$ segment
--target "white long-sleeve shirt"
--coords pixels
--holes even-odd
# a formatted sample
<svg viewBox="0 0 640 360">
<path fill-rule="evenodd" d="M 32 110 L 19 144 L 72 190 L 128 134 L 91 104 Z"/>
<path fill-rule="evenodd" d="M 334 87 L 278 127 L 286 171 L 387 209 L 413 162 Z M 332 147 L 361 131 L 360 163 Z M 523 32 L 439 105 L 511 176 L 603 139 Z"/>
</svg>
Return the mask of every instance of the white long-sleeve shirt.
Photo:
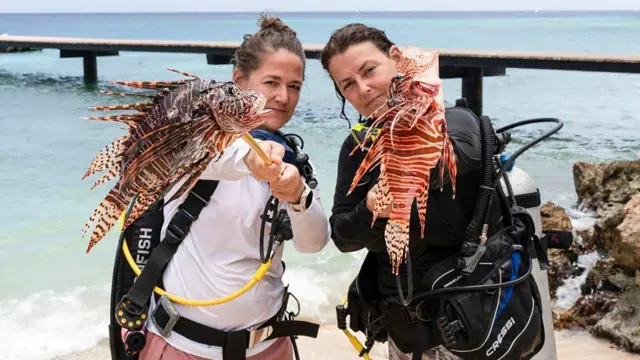
<svg viewBox="0 0 640 360">
<path fill-rule="evenodd" d="M 200 179 L 221 180 L 208 205 L 204 208 L 168 265 L 163 278 L 166 291 L 180 297 L 197 300 L 216 299 L 230 295 L 248 283 L 261 264 L 259 245 L 261 221 L 260 216 L 271 193 L 267 182 L 257 182 L 242 159 L 251 148 L 241 138 L 226 149 L 221 157 L 213 159 Z M 264 278 L 244 294 L 226 303 L 207 307 L 187 306 L 173 303 L 180 316 L 217 329 L 227 331 L 243 329 L 262 323 L 274 316 L 281 306 L 284 293 L 282 257 L 282 245 L 273 259 L 271 267 Z M 314 198 L 310 207 L 302 212 L 295 212 L 283 205 L 290 217 L 293 234 L 293 246 L 298 252 L 309 253 L 318 252 L 328 243 L 330 236 L 330 226 L 321 204 L 319 188 L 312 190 Z M 183 351 L 209 359 L 222 359 L 222 349 L 193 342 L 174 332 L 165 340 L 171 345 Z M 164 222 L 160 238 L 164 238 L 168 222 L 186 197 L 188 192 L 164 207 Z M 269 340 L 247 350 L 247 357 L 263 351 L 276 340 Z M 160 334 L 149 319 L 147 326 L 149 331 Z M 268 223 L 265 229 L 265 253 L 270 227 Z M 179 182 L 164 199 L 169 199 L 181 184 Z M 150 313 L 156 304 L 152 297 Z"/>
</svg>

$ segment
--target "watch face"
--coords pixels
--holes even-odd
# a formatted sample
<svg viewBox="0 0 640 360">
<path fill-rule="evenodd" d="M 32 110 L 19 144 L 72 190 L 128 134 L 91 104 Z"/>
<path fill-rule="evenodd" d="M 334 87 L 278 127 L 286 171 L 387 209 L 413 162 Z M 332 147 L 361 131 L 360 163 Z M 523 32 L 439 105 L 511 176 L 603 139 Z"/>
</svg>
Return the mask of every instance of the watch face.
<svg viewBox="0 0 640 360">
<path fill-rule="evenodd" d="M 305 208 L 309 208 L 312 202 L 313 196 L 313 194 L 310 190 L 309 193 L 307 195 L 305 203 Z"/>
</svg>

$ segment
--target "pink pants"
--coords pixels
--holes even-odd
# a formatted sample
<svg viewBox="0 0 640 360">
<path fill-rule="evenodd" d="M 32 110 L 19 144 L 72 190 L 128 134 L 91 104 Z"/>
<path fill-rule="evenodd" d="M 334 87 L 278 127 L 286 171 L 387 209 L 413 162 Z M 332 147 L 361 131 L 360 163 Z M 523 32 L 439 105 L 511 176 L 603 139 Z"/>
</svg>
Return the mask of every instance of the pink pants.
<svg viewBox="0 0 640 360">
<path fill-rule="evenodd" d="M 142 352 L 140 353 L 139 360 L 206 360 L 205 358 L 193 355 L 182 351 L 175 348 L 166 342 L 164 338 L 148 331 L 146 337 L 146 344 Z M 247 357 L 247 360 L 269 360 L 273 359 L 284 360 L 293 360 L 293 351 L 290 337 L 280 337 L 273 344 L 263 351 L 255 355 Z"/>
</svg>

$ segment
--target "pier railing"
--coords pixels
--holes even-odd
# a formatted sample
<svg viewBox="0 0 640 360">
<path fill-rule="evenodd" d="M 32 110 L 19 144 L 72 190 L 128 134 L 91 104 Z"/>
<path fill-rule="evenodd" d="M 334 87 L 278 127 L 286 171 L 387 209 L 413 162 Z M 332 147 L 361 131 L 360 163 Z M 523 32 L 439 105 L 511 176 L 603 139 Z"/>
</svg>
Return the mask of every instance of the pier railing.
<svg viewBox="0 0 640 360">
<path fill-rule="evenodd" d="M 482 115 L 483 77 L 504 76 L 508 68 L 561 70 L 624 73 L 640 73 L 640 55 L 627 56 L 623 55 L 580 53 L 559 53 L 438 49 L 440 53 L 440 75 L 442 79 L 462 78 L 462 97 L 466 98 L 469 106 L 478 115 Z M 118 56 L 120 51 L 185 53 L 205 54 L 207 63 L 213 65 L 228 64 L 233 53 L 240 43 L 234 42 L 177 41 L 113 39 L 45 37 L 27 36 L 6 36 L 0 36 L 0 49 L 15 48 L 56 49 L 60 50 L 60 58 L 83 58 L 85 82 L 97 83 L 97 58 L 103 56 Z M 306 56 L 310 59 L 319 59 L 323 45 L 308 44 L 304 46 Z"/>
</svg>

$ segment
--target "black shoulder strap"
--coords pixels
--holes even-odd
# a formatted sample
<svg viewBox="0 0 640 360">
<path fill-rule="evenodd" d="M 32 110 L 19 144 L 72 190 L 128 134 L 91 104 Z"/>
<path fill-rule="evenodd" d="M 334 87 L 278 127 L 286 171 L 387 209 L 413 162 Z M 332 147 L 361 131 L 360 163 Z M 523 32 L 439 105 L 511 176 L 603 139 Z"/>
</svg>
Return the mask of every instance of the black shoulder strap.
<svg viewBox="0 0 640 360">
<path fill-rule="evenodd" d="M 143 270 L 122 300 L 126 305 L 128 299 L 137 309 L 133 310 L 144 311 L 146 305 L 150 298 L 156 285 L 161 278 L 165 268 L 177 250 L 179 246 L 189 232 L 191 225 L 198 217 L 203 208 L 207 205 L 219 182 L 215 180 L 199 180 L 190 191 L 184 202 L 178 208 L 178 210 L 171 219 L 164 238 L 151 254 Z"/>
<path fill-rule="evenodd" d="M 450 225 L 454 234 L 458 239 L 459 241 L 464 242 L 468 240 L 465 232 L 469 224 L 469 221 L 464 214 L 460 205 L 456 200 L 452 198 L 450 191 L 444 192 L 435 191 L 434 194 L 437 198 L 438 204 L 446 216 L 446 218 Z M 446 188 L 450 190 L 450 187 Z"/>
</svg>

